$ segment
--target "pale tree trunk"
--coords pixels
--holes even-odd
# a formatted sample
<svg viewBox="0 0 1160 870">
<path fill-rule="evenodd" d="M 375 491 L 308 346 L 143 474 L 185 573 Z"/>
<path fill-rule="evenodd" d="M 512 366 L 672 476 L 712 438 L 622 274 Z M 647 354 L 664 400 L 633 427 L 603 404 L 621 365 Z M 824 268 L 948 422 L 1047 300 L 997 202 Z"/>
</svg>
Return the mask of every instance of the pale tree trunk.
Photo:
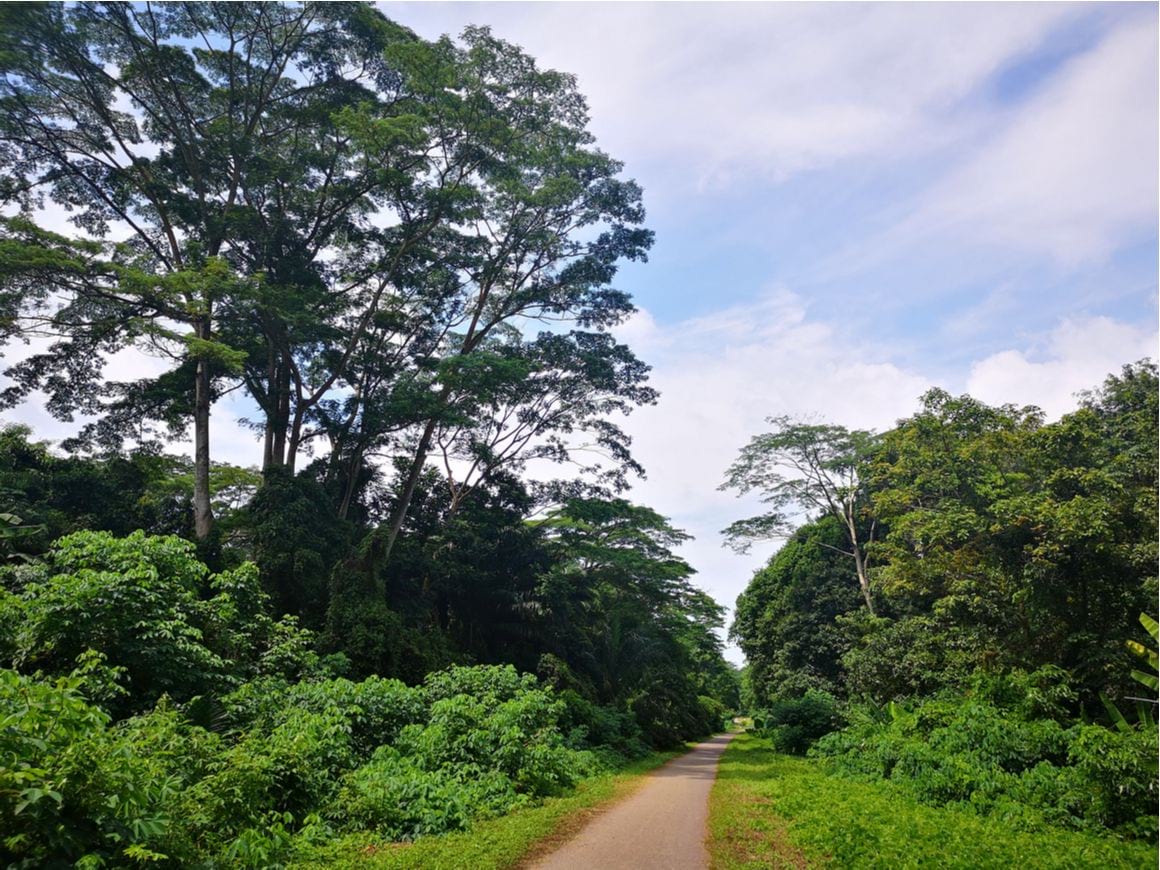
<svg viewBox="0 0 1160 870">
<path fill-rule="evenodd" d="M 864 558 L 862 554 L 860 546 L 855 542 L 853 549 L 859 583 L 867 608 L 871 615 L 875 615 L 875 612 Z"/>
<path fill-rule="evenodd" d="M 845 525 L 850 545 L 850 552 L 846 555 L 851 555 L 855 561 L 856 573 L 861 593 L 870 614 L 875 615 L 872 592 L 869 584 L 868 563 L 858 531 L 857 518 L 857 478 L 851 470 L 843 481 L 843 485 L 840 489 L 829 479 L 825 480 L 825 496 L 831 515 L 841 520 Z M 869 539 L 872 543 L 874 534 L 872 525 Z"/>
<path fill-rule="evenodd" d="M 212 529 L 213 519 L 210 498 L 210 445 L 209 438 L 211 391 L 211 381 L 208 360 L 203 357 L 198 360 L 195 379 L 194 428 L 194 491 L 193 500 L 195 537 L 203 541 L 208 538 Z M 208 315 L 198 321 L 195 327 L 197 338 L 208 341 L 210 337 L 210 319 Z"/>
</svg>

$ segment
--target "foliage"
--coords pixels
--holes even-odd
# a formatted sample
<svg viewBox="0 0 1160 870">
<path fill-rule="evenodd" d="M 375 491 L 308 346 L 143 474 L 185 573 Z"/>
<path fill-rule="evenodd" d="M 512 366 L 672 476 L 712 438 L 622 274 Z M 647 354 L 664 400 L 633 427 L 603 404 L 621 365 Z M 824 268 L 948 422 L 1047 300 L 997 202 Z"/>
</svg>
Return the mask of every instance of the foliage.
<svg viewBox="0 0 1160 870">
<path fill-rule="evenodd" d="M 876 613 L 861 612 L 835 596 L 840 544 L 832 529 L 832 510 L 805 524 L 755 579 L 740 600 L 732 632 L 753 663 L 752 679 L 760 704 L 816 686 L 847 698 L 868 698 L 880 704 L 955 688 L 965 691 L 975 671 L 1063 668 L 1073 674 L 1078 692 L 1070 711 L 1098 710 L 1101 691 L 1113 699 L 1131 694 L 1132 654 L 1127 642 L 1136 638 L 1135 617 L 1155 601 L 1157 459 L 1157 379 L 1155 365 L 1143 361 L 1108 379 L 1100 390 L 1086 395 L 1079 410 L 1047 425 L 1036 408 L 993 407 L 934 389 L 924 396 L 921 411 L 869 443 L 873 449 L 854 458 L 862 508 L 855 531 L 866 540 L 875 527 L 876 541 L 867 547 L 876 594 Z M 759 437 L 739 474 L 778 475 Z"/>
<path fill-rule="evenodd" d="M 776 701 L 770 707 L 755 714 L 754 724 L 758 734 L 769 739 L 778 751 L 799 755 L 804 754 L 820 738 L 836 729 L 841 721 L 834 698 L 826 693 L 810 689 L 801 698 Z"/>
<path fill-rule="evenodd" d="M 617 497 L 641 469 L 617 418 L 655 400 L 647 366 L 609 331 L 634 312 L 630 296 L 613 286 L 622 262 L 645 259 L 651 244 L 640 189 L 594 141 L 577 83 L 481 28 L 428 42 L 361 3 L 108 4 L 82 2 L 0 6 L 0 348 L 31 346 L 8 365 L 0 409 L 44 394 L 49 415 L 80 424 L 77 435 L 53 449 L 19 426 L 0 429 L 0 649 L 9 703 L 3 775 L 28 774 L 31 802 L 4 804 L 6 847 L 22 865 L 168 863 L 178 866 L 276 866 L 337 837 L 409 838 L 453 829 L 566 792 L 588 775 L 717 729 L 740 702 L 739 676 L 722 657 L 723 608 L 698 589 L 676 549 L 688 538 L 655 511 Z M 261 471 L 215 463 L 218 400 L 230 393 L 247 398 L 262 451 Z M 106 365 L 117 351 L 149 352 L 162 366 L 118 382 Z M 530 461 L 579 466 L 566 480 L 526 481 Z M 52 230 L 39 225 L 46 207 L 67 210 L 70 225 Z M 192 433 L 192 457 L 163 452 Z"/>
<path fill-rule="evenodd" d="M 419 836 L 466 829 L 471 819 L 469 808 L 474 802 L 466 783 L 441 770 L 427 771 L 413 758 L 401 755 L 391 747 L 382 747 L 368 764 L 349 774 L 337 799 L 334 815 L 339 823 L 350 830 L 372 832 L 392 841 L 413 839 Z"/>
<path fill-rule="evenodd" d="M 722 625 L 722 608 L 690 583 L 692 570 L 672 549 L 688 538 L 654 511 L 622 500 L 572 500 L 541 523 L 555 559 L 551 570 L 544 575 L 538 592 L 548 616 L 549 653 L 568 664 L 568 679 L 590 687 L 597 702 L 631 710 L 650 745 L 667 748 L 718 729 L 722 717 L 720 710 L 706 708 L 698 699 L 701 695 L 736 704 L 737 678 L 722 659 L 720 638 L 713 631 Z"/>
<path fill-rule="evenodd" d="M 245 527 L 255 563 L 259 565 L 263 586 L 270 596 L 275 613 L 296 615 L 310 630 L 321 630 L 328 606 L 330 572 L 333 565 L 346 555 L 354 530 L 351 524 L 335 516 L 330 497 L 319 483 L 306 475 L 292 476 L 285 468 L 267 470 L 262 484 L 246 507 Z"/>
<path fill-rule="evenodd" d="M 213 576 L 195 556 L 194 544 L 176 537 L 150 537 L 139 531 L 120 539 L 105 532 L 78 532 L 58 540 L 40 563 L 7 573 L 11 593 L 0 599 L 0 622 L 12 627 L 11 659 L 16 668 L 63 675 L 86 650 L 95 650 L 123 674 L 124 701 L 114 704 L 119 709 L 144 710 L 164 694 L 184 700 L 228 686 L 268 668 L 296 670 L 308 665 L 310 653 L 301 649 L 287 661 L 284 652 L 293 648 L 297 630 L 293 623 L 275 623 L 266 612 L 266 601 L 252 563 Z"/>
<path fill-rule="evenodd" d="M 766 708 L 775 698 L 798 696 L 811 689 L 834 693 L 845 692 L 846 678 L 842 657 L 850 644 L 849 631 L 838 619 L 859 610 L 861 603 L 857 590 L 849 581 L 848 557 L 835 550 L 841 546 L 845 535 L 837 519 L 826 517 L 795 532 L 766 567 L 756 573 L 745 591 L 738 599 L 730 632 L 738 642 L 748 661 L 750 686 L 754 696 L 748 709 Z"/>
<path fill-rule="evenodd" d="M 908 867 L 932 866 L 958 868 L 998 867 L 1073 868 L 1078 867 L 1151 868 L 1155 863 L 1154 845 L 1052 827 L 1023 831 L 1003 817 L 980 815 L 968 807 L 937 808 L 918 803 L 907 793 L 885 782 L 859 782 L 832 774 L 814 760 L 792 758 L 775 753 L 765 741 L 743 734 L 731 743 L 722 759 L 710 801 L 708 848 L 715 868 L 754 868 L 775 866 Z"/>
<path fill-rule="evenodd" d="M 380 835 L 365 831 L 322 838 L 298 837 L 295 842 L 293 866 L 348 868 L 420 868 L 424 870 L 456 870 L 463 867 L 515 867 L 547 842 L 553 842 L 572 833 L 576 822 L 592 810 L 622 798 L 638 785 L 642 776 L 671 758 L 674 753 L 652 753 L 614 773 L 606 772 L 587 778 L 566 795 L 516 807 L 509 813 L 496 818 L 475 820 L 468 830 L 402 843 L 390 842 Z"/>
<path fill-rule="evenodd" d="M 607 416 L 654 400 L 645 365 L 606 331 L 633 311 L 628 295 L 610 286 L 621 260 L 643 260 L 651 243 L 638 184 L 621 178 L 621 164 L 594 147 L 583 99 L 570 76 L 547 70 L 482 27 L 429 43 L 362 3 L 169 4 L 137 10 L 98 4 L 52 4 L 4 11 L 0 164 L 11 179 L 0 195 L 18 214 L 0 222 L 6 264 L 0 275 L 0 341 L 51 338 L 48 347 L 9 368 L 8 405 L 42 388 L 58 418 L 80 411 L 98 418 L 82 432 L 82 441 L 115 447 L 127 437 L 173 438 L 192 420 L 196 440 L 192 501 L 195 534 L 205 540 L 212 525 L 209 485 L 212 404 L 228 390 L 242 388 L 258 408 L 264 470 L 289 469 L 323 437 L 331 447 L 321 473 L 340 520 L 361 512 L 369 456 L 387 450 L 403 458 L 409 475 L 392 506 L 385 550 L 391 550 L 429 456 L 466 460 L 467 478 L 449 480 L 459 501 L 470 490 L 537 457 L 563 462 L 574 455 L 568 433 L 588 433 L 607 458 L 586 467 L 598 487 L 620 487 L 636 466 L 625 435 Z M 175 363 L 159 376 L 119 383 L 102 376 L 107 352 L 130 346 L 162 349 Z M 37 207 L 47 200 L 67 209 L 80 232 L 65 236 L 36 226 Z M 565 321 L 573 330 L 521 336 L 530 320 Z"/>
<path fill-rule="evenodd" d="M 0 846 L 0 860 L 11 866 L 45 866 L 64 861 L 86 866 L 166 858 L 158 849 L 166 829 L 173 823 L 173 803 L 180 781 L 135 747 L 132 734 L 111 728 L 109 715 L 84 699 L 88 678 L 80 671 L 46 682 L 0 668 L 0 827 L 5 831 Z"/>
<path fill-rule="evenodd" d="M 811 751 L 843 776 L 888 781 L 917 802 L 995 817 L 1010 827 L 1031 830 L 1060 826 L 1156 840 L 1155 678 L 1136 667 L 1149 652 L 1139 641 L 1138 615 L 1156 601 L 1157 382 L 1156 365 L 1142 361 L 1107 379 L 1100 390 L 1082 395 L 1079 409 L 1050 424 L 1036 408 L 995 407 L 936 389 L 923 396 L 921 410 L 879 437 L 864 439 L 867 450 L 832 453 L 841 429 L 780 426 L 778 432 L 755 439 L 732 470 L 733 483 L 765 490 L 776 506 L 789 504 L 802 486 L 817 488 L 816 515 L 796 531 L 740 597 L 732 632 L 750 660 L 749 693 L 753 711 L 767 709 L 765 732 L 782 751 L 799 751 L 809 741 L 798 733 L 811 688 L 828 690 L 841 699 L 848 726 L 820 738 Z M 842 548 L 854 539 L 864 540 L 875 595 L 873 612 L 840 590 Z M 847 493 L 857 492 L 853 531 L 842 540 L 841 515 L 826 501 L 822 475 L 831 458 L 847 476 Z M 803 445 L 822 439 L 817 459 L 793 462 Z M 785 478 L 779 461 L 804 474 L 800 480 Z M 1132 698 L 1136 713 L 1122 714 L 1120 701 Z M 1146 613 L 1139 619 L 1148 630 L 1155 624 Z"/>
<path fill-rule="evenodd" d="M 400 748 L 430 770 L 456 768 L 478 782 L 485 782 L 488 775 L 499 774 L 516 793 L 537 796 L 558 793 L 573 784 L 588 767 L 588 758 L 565 746 L 558 724 L 564 708 L 549 689 L 541 689 L 532 675 L 519 675 L 512 666 L 467 668 L 459 667 L 431 675 L 425 684 L 431 704 L 427 724 L 405 727 L 399 739 Z M 493 798 L 501 812 L 508 797 L 500 793 Z"/>
<path fill-rule="evenodd" d="M 735 522 L 723 531 L 727 543 L 744 552 L 756 540 L 790 536 L 796 511 L 830 517 L 839 522 L 843 532 L 842 546 L 834 549 L 853 560 L 854 576 L 868 610 L 873 614 L 874 602 L 869 580 L 869 552 L 875 540 L 876 522 L 873 518 L 863 530 L 868 495 L 863 473 L 865 459 L 877 446 L 873 433 L 837 426 L 798 422 L 784 416 L 768 419 L 774 430 L 754 437 L 727 471 L 722 489 L 736 489 L 743 495 L 755 491 L 771 509 L 765 514 Z"/>
<path fill-rule="evenodd" d="M 832 760 L 836 771 L 865 780 L 885 779 L 902 787 L 918 801 L 935 806 L 957 806 L 977 813 L 996 816 L 1013 826 L 1034 831 L 1048 824 L 1098 831 L 1105 828 L 1131 836 L 1156 839 L 1155 817 L 1157 768 L 1155 727 L 1122 733 L 1098 725 L 1066 724 L 1044 715 L 1051 710 L 1059 714 L 1065 706 L 1048 681 L 1047 702 L 1028 702 L 1027 683 L 1043 685 L 1043 678 L 1032 673 L 1020 689 L 990 687 L 963 698 L 954 694 L 910 705 L 891 704 L 885 716 L 862 715 L 854 724 L 817 742 L 813 755 Z"/>
</svg>

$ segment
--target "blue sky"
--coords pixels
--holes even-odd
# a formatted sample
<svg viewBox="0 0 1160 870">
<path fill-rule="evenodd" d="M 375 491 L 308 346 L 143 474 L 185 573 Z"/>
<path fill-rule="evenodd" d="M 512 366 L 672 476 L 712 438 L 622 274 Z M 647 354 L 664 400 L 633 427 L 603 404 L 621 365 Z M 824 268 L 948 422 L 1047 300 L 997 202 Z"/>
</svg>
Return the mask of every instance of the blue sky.
<svg viewBox="0 0 1160 870">
<path fill-rule="evenodd" d="M 574 73 L 589 101 L 597 140 L 642 183 L 657 241 L 649 263 L 624 269 L 619 281 L 643 310 L 621 333 L 653 367 L 662 402 L 634 414 L 628 425 L 649 475 L 632 496 L 657 507 L 698 538 L 684 550 L 706 588 L 729 606 L 776 543 L 739 557 L 720 547 L 719 529 L 756 507 L 715 489 L 735 451 L 773 414 L 813 415 L 852 426 L 883 428 L 915 409 L 918 395 L 933 384 L 998 403 L 1038 404 L 1054 417 L 1073 406 L 1073 395 L 1130 360 L 1157 355 L 1157 6 L 1153 4 L 384 4 L 385 12 L 428 38 L 484 23 L 549 66 Z"/>
<path fill-rule="evenodd" d="M 915 410 L 918 395 L 935 385 L 997 403 L 1037 404 L 1054 417 L 1073 407 L 1075 395 L 1124 363 L 1157 354 L 1158 61 L 1156 4 L 879 4 L 383 3 L 383 12 L 429 38 L 485 23 L 550 67 L 573 73 L 590 102 L 593 133 L 642 185 L 657 242 L 648 263 L 626 266 L 616 283 L 633 294 L 641 311 L 618 331 L 653 368 L 661 402 L 632 414 L 626 425 L 648 474 L 631 496 L 660 510 L 697 538 L 683 550 L 703 586 L 729 607 L 776 543 L 740 557 L 721 547 L 719 529 L 757 507 L 715 489 L 738 448 L 773 415 L 814 416 L 850 426 L 882 429 Z M 250 410 L 233 398 L 216 408 L 213 458 L 248 465 L 261 461 L 252 433 L 228 424 Z M 59 438 L 71 431 L 33 402 L 4 416 L 29 422 L 41 438 Z M 162 364 L 127 352 L 112 359 L 109 377 L 137 377 Z"/>
</svg>

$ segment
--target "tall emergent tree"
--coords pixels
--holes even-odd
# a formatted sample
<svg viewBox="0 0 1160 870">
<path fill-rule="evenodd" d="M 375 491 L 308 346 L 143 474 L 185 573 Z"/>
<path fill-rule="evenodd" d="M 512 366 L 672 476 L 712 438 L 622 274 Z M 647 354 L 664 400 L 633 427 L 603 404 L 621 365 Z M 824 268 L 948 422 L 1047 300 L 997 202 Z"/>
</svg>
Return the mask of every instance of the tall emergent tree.
<svg viewBox="0 0 1160 870">
<path fill-rule="evenodd" d="M 795 529 L 793 510 L 833 516 L 844 528 L 847 549 L 840 550 L 853 560 L 858 583 L 868 611 L 875 613 L 869 578 L 868 546 L 875 539 L 876 520 L 866 516 L 867 488 L 859 473 L 860 462 L 868 456 L 877 439 L 872 433 L 838 426 L 801 423 L 784 416 L 769 418 L 773 431 L 753 437 L 730 468 L 721 489 L 737 489 L 743 494 L 756 491 L 771 509 L 763 514 L 733 523 L 723 531 L 729 544 L 744 552 L 755 540 L 788 537 Z"/>
<path fill-rule="evenodd" d="M 8 255 L 0 280 L 0 340 L 49 338 L 52 342 L 10 368 L 5 404 L 45 389 L 54 413 L 94 415 L 81 440 L 113 445 L 165 423 L 170 435 L 194 428 L 196 533 L 207 536 L 212 522 L 208 483 L 211 405 L 226 391 L 240 386 L 257 404 L 265 470 L 288 468 L 320 438 L 331 454 L 324 473 L 340 514 L 347 515 L 371 457 L 406 455 L 406 472 L 389 521 L 388 553 L 437 437 L 484 470 L 500 468 L 553 434 L 593 427 L 598 409 L 650 401 L 642 367 L 626 349 L 597 335 L 633 310 L 626 296 L 608 287 L 620 258 L 642 258 L 650 243 L 636 184 L 618 179 L 620 164 L 592 147 L 583 100 L 570 77 L 538 69 L 530 58 L 481 29 L 468 29 L 461 41 L 424 42 L 362 3 L 193 3 L 151 5 L 84 3 L 4 7 L 0 55 L 0 204 L 19 214 L 0 223 L 0 239 Z M 537 321 L 575 322 L 575 343 L 591 360 L 579 369 L 592 387 L 570 415 L 539 413 L 529 393 L 520 419 L 540 418 L 529 439 L 526 423 L 503 449 L 457 435 L 466 416 L 491 411 L 503 430 L 518 372 L 543 371 L 544 344 L 525 334 Z M 106 354 L 129 345 L 168 357 L 174 365 L 160 376 L 125 383 L 103 382 Z M 65 236 L 38 225 L 49 205 L 68 212 L 78 231 Z M 624 466 L 628 440 L 606 426 L 597 438 Z M 535 377 L 550 394 L 556 377 Z"/>
<path fill-rule="evenodd" d="M 7 286 L 5 332 L 52 337 L 55 343 L 10 368 L 9 405 L 37 387 L 48 391 L 52 410 L 65 418 L 75 410 L 102 417 L 86 434 L 111 443 L 139 430 L 140 420 L 162 419 L 178 430 L 192 417 L 195 448 L 195 521 L 198 537 L 208 536 L 212 519 L 209 501 L 210 406 L 226 382 L 248 372 L 249 349 L 237 333 L 260 332 L 267 369 L 263 383 L 246 380 L 267 417 L 268 440 L 278 443 L 287 390 L 294 387 L 295 345 L 319 340 L 333 326 L 326 321 L 367 300 L 360 278 L 322 255 L 366 226 L 366 215 L 384 204 L 383 189 L 404 185 L 423 154 L 418 122 L 387 102 L 401 79 L 385 59 L 388 47 L 414 38 L 364 7 L 350 4 L 79 4 L 5 7 L 0 66 L 0 163 L 4 170 L 3 205 L 20 207 L 20 218 L 5 223 L 5 242 L 33 250 L 14 264 Z M 144 346 L 173 358 L 175 366 L 160 377 L 128 383 L 101 383 L 105 353 L 130 345 Z M 71 214 L 70 221 L 92 242 L 47 235 L 31 222 L 48 203 Z M 374 153 L 352 146 L 352 132 L 372 124 L 381 126 Z M 56 257 L 36 256 L 37 247 L 47 247 Z"/>
</svg>

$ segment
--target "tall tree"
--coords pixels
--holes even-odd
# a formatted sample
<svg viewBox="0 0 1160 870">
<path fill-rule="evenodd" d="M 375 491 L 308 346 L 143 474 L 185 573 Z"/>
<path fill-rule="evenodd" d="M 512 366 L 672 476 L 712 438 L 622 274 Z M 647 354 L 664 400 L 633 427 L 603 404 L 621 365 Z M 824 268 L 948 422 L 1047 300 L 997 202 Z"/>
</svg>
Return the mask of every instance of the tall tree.
<svg viewBox="0 0 1160 870">
<path fill-rule="evenodd" d="M 637 185 L 617 178 L 621 166 L 591 146 L 583 103 L 570 76 L 538 69 L 528 56 L 482 29 L 466 30 L 462 42 L 425 43 L 362 4 L 167 4 L 160 6 L 85 3 L 6 11 L 0 157 L 11 176 L 2 193 L 25 210 L 19 222 L 6 222 L 6 241 L 31 251 L 6 278 L 5 331 L 58 338 L 51 347 L 12 368 L 11 403 L 38 387 L 51 392 L 53 410 L 101 415 L 85 434 L 111 444 L 156 419 L 176 430 L 193 420 L 199 535 L 208 534 L 209 407 L 225 390 L 240 384 L 259 406 L 265 469 L 290 468 L 318 437 L 330 441 L 329 480 L 344 480 L 338 511 L 347 514 L 364 464 L 373 453 L 409 453 L 409 470 L 389 523 L 389 553 L 438 430 L 478 401 L 473 354 L 487 354 L 538 320 L 568 320 L 598 332 L 632 311 L 627 296 L 608 287 L 620 258 L 642 258 L 649 244 Z M 177 364 L 162 377 L 121 384 L 99 382 L 103 353 L 130 344 L 166 352 Z M 30 222 L 46 199 L 76 211 L 73 222 L 103 245 L 53 237 L 55 261 L 39 255 L 47 234 Z M 623 349 L 609 343 L 607 357 L 623 357 Z"/>
<path fill-rule="evenodd" d="M 471 385 L 489 382 L 472 379 L 492 361 L 495 340 L 506 340 L 535 322 L 573 322 L 582 328 L 602 330 L 619 322 L 634 310 L 627 295 L 609 287 L 621 259 L 644 259 L 653 234 L 640 226 L 644 218 L 639 185 L 618 178 L 622 165 L 593 147 L 585 104 L 572 76 L 538 69 L 534 61 L 515 47 L 494 38 L 486 29 L 468 28 L 457 61 L 453 91 L 463 94 L 463 111 L 487 119 L 488 128 L 509 131 L 509 135 L 493 139 L 493 149 L 474 180 L 480 194 L 470 219 L 457 227 L 464 258 L 454 266 L 455 293 L 440 348 L 443 353 L 433 384 L 434 406 L 409 445 L 410 462 L 388 528 L 384 554 L 389 557 L 440 428 L 461 418 L 459 404 L 475 402 Z M 609 353 L 622 354 L 615 344 L 608 344 Z"/>
<path fill-rule="evenodd" d="M 868 492 L 859 470 L 877 441 L 872 433 L 838 426 L 801 423 L 784 416 L 769 418 L 773 431 L 753 437 L 728 470 L 722 489 L 736 489 L 742 494 L 756 491 L 770 508 L 769 512 L 731 524 L 724 532 L 729 545 L 744 551 L 756 540 L 788 537 L 801 520 L 800 511 L 831 516 L 841 523 L 845 534 L 845 548 L 839 549 L 853 560 L 857 581 L 869 613 L 874 614 L 874 601 L 869 578 L 870 560 L 869 545 L 873 543 L 878 528 L 875 518 L 867 516 Z"/>
<path fill-rule="evenodd" d="M 266 415 L 266 465 L 285 464 L 300 442 L 302 417 L 337 376 L 325 373 L 307 388 L 300 360 L 329 338 L 345 356 L 361 338 L 392 278 L 382 264 L 400 262 L 408 244 L 436 223 L 427 216 L 374 235 L 362 260 L 335 256 L 371 228 L 371 215 L 395 204 L 389 193 L 413 202 L 411 186 L 424 167 L 427 139 L 397 70 L 387 60 L 388 50 L 415 37 L 360 4 L 190 3 L 153 5 L 81 3 L 6 7 L 0 56 L 0 162 L 5 168 L 4 202 L 23 208 L 22 223 L 7 234 L 10 241 L 29 240 L 28 222 L 47 201 L 74 213 L 71 220 L 85 235 L 102 241 L 100 267 L 46 277 L 47 263 L 34 264 L 35 293 L 25 295 L 20 314 L 58 341 L 9 370 L 17 385 L 5 397 L 12 403 L 36 387 L 48 389 L 59 412 L 101 412 L 105 417 L 89 434 L 118 439 L 143 417 L 192 420 L 195 446 L 195 512 L 198 537 L 209 534 L 210 406 L 223 387 L 214 381 L 242 379 Z M 164 350 L 177 366 L 163 378 L 124 384 L 99 384 L 104 352 L 132 344 Z M 58 374 L 63 370 L 93 389 L 81 400 Z M 265 366 L 259 377 L 247 361 L 257 353 Z M 65 256 L 70 241 L 54 239 Z"/>
</svg>

